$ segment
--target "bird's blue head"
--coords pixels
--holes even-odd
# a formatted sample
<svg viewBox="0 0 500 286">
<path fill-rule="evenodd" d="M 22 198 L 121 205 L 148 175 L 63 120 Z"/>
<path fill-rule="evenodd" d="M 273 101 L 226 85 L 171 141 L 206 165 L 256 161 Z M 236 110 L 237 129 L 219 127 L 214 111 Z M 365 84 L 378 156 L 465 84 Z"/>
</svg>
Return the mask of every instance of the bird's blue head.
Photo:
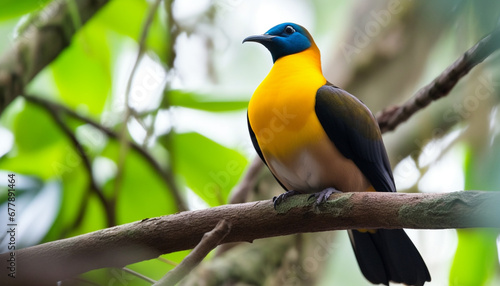
<svg viewBox="0 0 500 286">
<path fill-rule="evenodd" d="M 266 47 L 271 52 L 274 62 L 280 58 L 289 55 L 301 52 L 307 49 L 313 45 L 315 45 L 311 35 L 304 27 L 294 23 L 282 23 L 272 28 L 262 35 L 249 36 L 243 40 L 243 43 L 251 41 L 260 43 Z"/>
</svg>

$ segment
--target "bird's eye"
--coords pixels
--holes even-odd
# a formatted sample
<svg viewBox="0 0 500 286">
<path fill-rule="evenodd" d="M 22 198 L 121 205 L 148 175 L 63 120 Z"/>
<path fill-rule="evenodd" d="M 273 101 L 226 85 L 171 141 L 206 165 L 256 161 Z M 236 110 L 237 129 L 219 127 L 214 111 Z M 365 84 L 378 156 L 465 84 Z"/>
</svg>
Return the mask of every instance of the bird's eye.
<svg viewBox="0 0 500 286">
<path fill-rule="evenodd" d="M 286 26 L 285 31 L 286 34 L 293 34 L 295 31 L 295 29 L 291 26 Z"/>
</svg>

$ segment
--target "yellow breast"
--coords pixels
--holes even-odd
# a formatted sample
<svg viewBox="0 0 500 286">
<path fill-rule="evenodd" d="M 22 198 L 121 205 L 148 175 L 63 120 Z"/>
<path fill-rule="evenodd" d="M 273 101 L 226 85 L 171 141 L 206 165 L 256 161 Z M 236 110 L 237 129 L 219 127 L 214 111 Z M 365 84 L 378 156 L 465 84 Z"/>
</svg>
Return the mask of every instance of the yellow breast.
<svg viewBox="0 0 500 286">
<path fill-rule="evenodd" d="M 287 56 L 277 60 L 267 77 L 259 86 L 250 100 L 248 112 L 249 120 L 264 155 L 271 155 L 276 159 L 285 161 L 309 142 L 315 142 L 325 135 L 315 114 L 314 108 L 316 92 L 326 81 L 322 74 L 319 59 L 319 54 L 313 49 L 308 49 L 303 52 Z"/>
<path fill-rule="evenodd" d="M 319 52 L 316 47 L 312 47 L 302 52 L 280 58 L 275 63 L 269 74 L 256 90 L 250 101 L 248 111 L 249 122 L 255 134 L 260 148 L 268 166 L 277 179 L 289 190 L 295 190 L 308 193 L 316 192 L 328 187 L 333 187 L 343 191 L 365 191 L 369 183 L 353 162 L 342 155 L 328 137 L 317 117 L 315 111 L 316 91 L 328 81 L 322 76 Z"/>
</svg>

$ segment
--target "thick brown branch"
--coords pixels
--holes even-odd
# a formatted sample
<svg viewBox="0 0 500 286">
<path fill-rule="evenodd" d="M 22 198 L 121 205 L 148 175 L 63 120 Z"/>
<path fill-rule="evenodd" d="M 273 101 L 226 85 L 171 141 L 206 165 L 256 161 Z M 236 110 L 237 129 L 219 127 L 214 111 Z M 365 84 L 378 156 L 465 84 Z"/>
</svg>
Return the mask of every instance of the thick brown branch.
<svg viewBox="0 0 500 286">
<path fill-rule="evenodd" d="M 70 43 L 72 37 L 80 27 L 75 26 L 75 22 L 79 25 L 84 23 L 88 20 L 102 7 L 109 1 L 107 0 L 73 0 L 79 17 L 79 21 L 74 21 L 71 10 L 68 6 L 68 1 L 53 1 L 34 18 L 33 22 L 26 30 L 16 41 L 11 49 L 0 57 L 0 115 L 7 105 L 23 92 L 24 88 L 38 73 L 58 56 Z"/>
<path fill-rule="evenodd" d="M 392 131 L 400 124 L 410 118 L 413 114 L 427 106 L 433 101 L 445 96 L 450 92 L 460 79 L 466 75 L 474 67 L 480 63 L 494 52 L 500 48 L 500 23 L 493 31 L 482 39 L 475 45 L 467 51 L 451 65 L 429 84 L 419 90 L 414 96 L 401 106 L 387 108 L 377 115 L 377 119 L 382 132 Z"/>
<path fill-rule="evenodd" d="M 191 253 L 186 256 L 180 264 L 170 271 L 156 283 L 152 286 L 162 286 L 175 285 L 198 265 L 209 253 L 212 250 L 225 238 L 230 231 L 231 227 L 229 223 L 225 220 L 221 220 L 212 231 L 204 234 L 199 244 L 195 247 Z"/>
<path fill-rule="evenodd" d="M 178 214 L 150 219 L 118 226 L 75 237 L 47 243 L 15 251 L 16 263 L 16 279 L 9 278 L 5 273 L 0 273 L 0 285 L 41 285 L 68 278 L 93 269 L 108 267 L 122 267 L 129 264 L 157 257 L 162 254 L 193 248 L 198 244 L 204 234 L 214 228 L 220 220 L 225 219 L 231 224 L 231 231 L 222 242 L 252 241 L 256 239 L 298 233 L 357 228 L 403 228 L 430 229 L 484 227 L 500 228 L 500 192 L 479 192 L 470 191 L 439 194 L 365 193 L 336 194 L 331 196 L 329 201 L 317 209 L 313 209 L 307 195 L 294 196 L 279 206 L 278 211 L 274 210 L 271 200 L 221 206 L 203 210 L 183 212 Z M 0 255 L 0 260 L 5 264 L 11 254 L 5 253 Z"/>
</svg>

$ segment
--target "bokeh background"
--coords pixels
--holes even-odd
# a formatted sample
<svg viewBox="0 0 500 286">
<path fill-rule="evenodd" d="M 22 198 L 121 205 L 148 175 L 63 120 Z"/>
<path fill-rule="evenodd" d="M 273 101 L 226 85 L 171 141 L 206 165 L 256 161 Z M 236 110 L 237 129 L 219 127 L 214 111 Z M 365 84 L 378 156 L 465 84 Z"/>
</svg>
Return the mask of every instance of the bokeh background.
<svg viewBox="0 0 500 286">
<path fill-rule="evenodd" d="M 150 26 L 145 45 L 146 50 L 132 75 L 139 48 L 139 37 L 153 0 L 112 0 L 78 31 L 67 48 L 28 85 L 26 93 L 45 102 L 51 102 L 75 112 L 78 116 L 17 97 L 0 116 L 0 204 L 0 251 L 7 251 L 6 222 L 7 174 L 16 173 L 18 234 L 17 247 L 23 247 L 86 233 L 114 225 L 177 212 L 184 209 L 200 209 L 228 203 L 235 188 L 256 156 L 247 133 L 246 107 L 251 94 L 273 65 L 270 55 L 262 46 L 240 43 L 246 36 L 263 33 L 276 24 L 290 20 L 307 27 L 322 52 L 323 71 L 329 81 L 357 96 L 375 113 L 389 106 L 403 103 L 497 25 L 500 18 L 500 2 L 495 0 L 390 1 L 210 0 L 161 1 Z M 463 78 L 447 97 L 432 104 L 393 131 L 384 135 L 398 190 L 402 192 L 447 192 L 463 190 L 500 191 L 500 55 L 498 51 Z M 211 254 L 201 266 L 184 281 L 182 285 L 369 285 L 358 268 L 345 231 L 265 239 Z M 407 230 L 430 268 L 433 281 L 428 285 L 500 285 L 498 230 Z M 43 12 L 49 0 L 1 0 L 0 5 L 0 54 L 7 52 L 34 16 Z M 79 280 L 65 281 L 61 285 L 151 285 L 145 281 L 121 269 L 101 269 L 84 274 Z M 157 281 L 189 252 L 185 251 L 127 266 L 133 270 Z M 268 199 L 281 191 L 267 170 L 263 169 L 246 200 Z M 77 116 L 90 119 L 118 136 L 110 136 Z M 88 159 L 88 166 L 76 149 L 72 136 L 80 143 Z M 55 122 L 51 113 L 60 112 L 61 122 Z M 124 147 L 124 139 L 135 143 L 133 147 Z"/>
</svg>

